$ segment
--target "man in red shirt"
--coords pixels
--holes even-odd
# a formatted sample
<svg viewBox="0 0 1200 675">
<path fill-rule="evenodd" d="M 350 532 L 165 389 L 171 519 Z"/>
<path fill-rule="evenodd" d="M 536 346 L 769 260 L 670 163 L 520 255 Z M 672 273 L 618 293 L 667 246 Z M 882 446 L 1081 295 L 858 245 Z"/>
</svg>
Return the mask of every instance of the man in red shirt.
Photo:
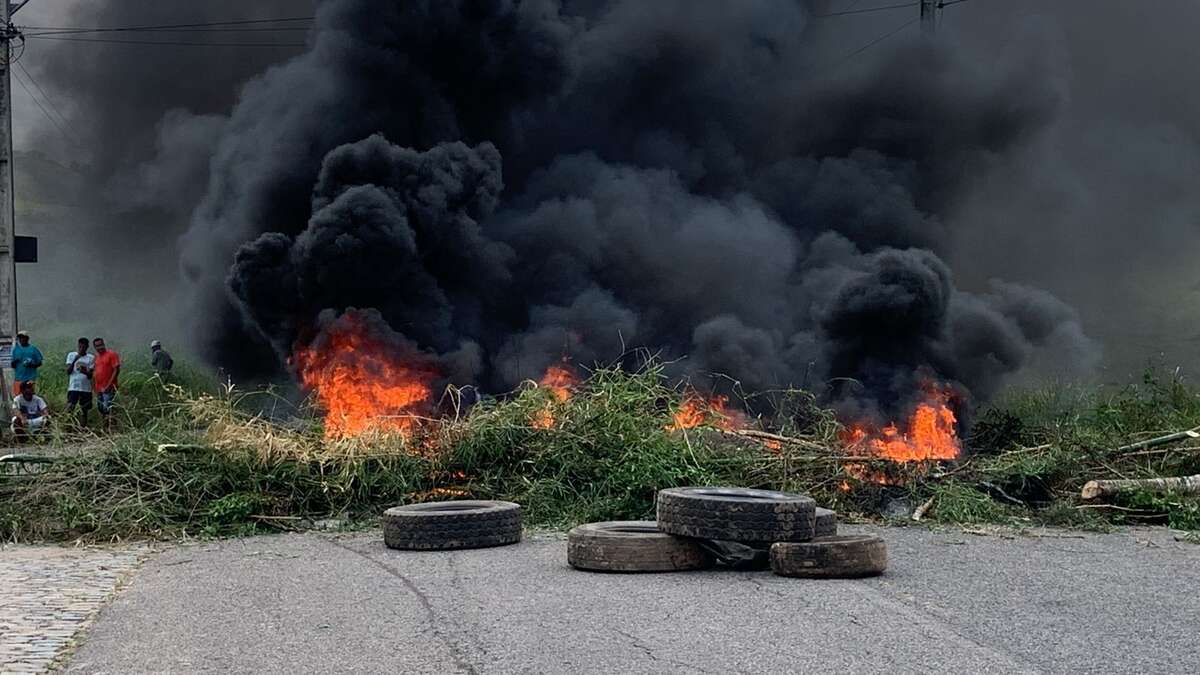
<svg viewBox="0 0 1200 675">
<path fill-rule="evenodd" d="M 111 427 L 111 418 L 110 413 L 114 403 L 118 385 L 118 380 L 121 366 L 120 357 L 115 351 L 107 349 L 105 342 L 102 338 L 94 338 L 93 343 L 96 353 L 95 362 L 93 368 L 93 384 L 97 399 L 97 407 L 105 421 L 106 427 Z"/>
</svg>

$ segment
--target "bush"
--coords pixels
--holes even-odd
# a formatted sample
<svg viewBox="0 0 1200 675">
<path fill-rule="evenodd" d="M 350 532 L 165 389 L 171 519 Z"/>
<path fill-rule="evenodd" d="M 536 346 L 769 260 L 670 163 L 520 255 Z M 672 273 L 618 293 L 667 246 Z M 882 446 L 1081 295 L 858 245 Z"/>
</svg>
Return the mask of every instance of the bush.
<svg viewBox="0 0 1200 675">
<path fill-rule="evenodd" d="M 251 413 L 241 395 L 191 395 L 180 387 L 166 387 L 160 414 L 137 431 L 110 438 L 96 450 L 67 457 L 33 479 L 0 479 L 0 540 L 104 540 L 131 537 L 168 538 L 195 535 L 222 535 L 293 526 L 299 520 L 338 515 L 369 519 L 390 505 L 433 499 L 458 498 L 508 499 L 524 504 L 528 525 L 562 526 L 589 520 L 651 517 L 657 488 L 690 484 L 720 484 L 759 487 L 798 487 L 799 474 L 788 470 L 792 452 L 766 452 L 761 445 L 701 431 L 668 431 L 674 409 L 682 400 L 681 392 L 667 387 L 660 367 L 652 363 L 637 372 L 600 369 L 565 402 L 547 390 L 531 385 L 507 399 L 481 403 L 462 419 L 426 423 L 416 436 L 376 436 L 327 442 L 315 424 L 286 429 Z"/>
<path fill-rule="evenodd" d="M 805 391 L 768 392 L 754 397 L 755 408 L 770 411 L 772 429 L 798 441 L 770 446 L 715 428 L 671 430 L 674 415 L 690 394 L 682 387 L 670 387 L 660 365 L 651 361 L 632 373 L 618 368 L 599 368 L 565 400 L 532 382 L 505 398 L 482 402 L 461 417 L 424 422 L 413 435 L 378 435 L 331 441 L 324 438 L 317 419 L 291 419 L 285 426 L 256 415 L 269 391 L 243 395 L 199 377 L 166 387 L 131 374 L 125 399 L 139 403 L 126 433 L 100 439 L 91 450 L 66 456 L 35 478 L 0 477 L 0 540 L 84 540 L 227 535 L 294 527 L 330 515 L 368 521 L 393 504 L 456 498 L 505 499 L 523 504 L 528 525 L 562 527 L 589 520 L 651 518 L 657 489 L 684 485 L 732 485 L 801 491 L 843 514 L 875 511 L 886 494 L 907 490 L 910 503 L 935 500 L 929 519 L 958 523 L 1038 523 L 1096 528 L 1131 520 L 1131 512 L 1077 507 L 1079 489 L 1086 480 L 1117 475 L 1133 478 L 1200 473 L 1200 453 L 1175 445 L 1145 455 L 1116 452 L 1121 443 L 1200 425 L 1200 398 L 1177 378 L 1146 377 L 1140 384 L 1112 391 L 1060 387 L 1012 393 L 976 418 L 988 423 L 979 437 L 990 453 L 972 455 L 954 468 L 841 458 L 840 425 Z M 1182 529 L 1200 529 L 1200 504 L 1193 499 L 1145 495 L 1126 507 Z M 747 418 L 745 425 L 762 426 L 762 420 Z"/>
</svg>

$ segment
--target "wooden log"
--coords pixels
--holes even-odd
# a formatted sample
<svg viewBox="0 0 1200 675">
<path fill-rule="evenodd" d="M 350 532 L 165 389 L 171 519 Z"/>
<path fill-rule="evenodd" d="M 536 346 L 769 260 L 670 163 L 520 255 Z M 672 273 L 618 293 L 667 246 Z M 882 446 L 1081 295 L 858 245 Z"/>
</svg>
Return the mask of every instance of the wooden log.
<svg viewBox="0 0 1200 675">
<path fill-rule="evenodd" d="M 1084 485 L 1081 492 L 1081 497 L 1088 500 L 1112 496 L 1127 492 L 1140 491 L 1155 493 L 1161 493 L 1174 492 L 1188 494 L 1200 494 L 1200 474 L 1194 476 L 1141 479 L 1092 480 Z"/>
</svg>

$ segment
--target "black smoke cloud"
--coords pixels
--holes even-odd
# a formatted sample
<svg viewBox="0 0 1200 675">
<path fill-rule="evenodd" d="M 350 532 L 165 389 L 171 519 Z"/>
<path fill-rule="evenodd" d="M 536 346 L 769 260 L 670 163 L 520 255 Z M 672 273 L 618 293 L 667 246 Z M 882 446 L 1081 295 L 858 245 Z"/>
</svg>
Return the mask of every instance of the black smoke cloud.
<svg viewBox="0 0 1200 675">
<path fill-rule="evenodd" d="M 160 147 L 212 147 L 188 169 L 151 171 L 159 192 L 189 205 L 198 186 L 202 193 L 180 245 L 188 303 L 214 361 L 244 376 L 269 376 L 297 343 L 320 338 L 323 312 L 369 307 L 416 348 L 453 363 L 454 376 L 497 390 L 539 373 L 565 354 L 583 363 L 612 360 L 630 347 L 647 346 L 678 362 L 679 375 L 728 374 L 749 389 L 850 378 L 857 384 L 832 391 L 839 404 L 890 417 L 905 405 L 925 372 L 984 396 L 1041 357 L 1086 369 L 1097 353 L 1072 310 L 1045 292 L 998 281 L 975 293 L 957 287 L 942 257 L 956 247 L 953 219 L 977 184 L 1044 139 L 1066 102 L 1054 54 L 1035 36 L 983 61 L 952 45 L 897 36 L 846 63 L 811 17 L 819 3 L 771 0 L 744 3 L 619 0 L 430 0 L 384 4 L 362 0 L 324 0 L 304 51 L 247 82 L 228 116 L 178 117 Z"/>
<path fill-rule="evenodd" d="M 222 135 L 228 112 L 246 81 L 273 65 L 303 52 L 299 47 L 235 48 L 136 44 L 121 41 L 304 43 L 304 31 L 207 33 L 187 31 L 60 35 L 51 40 L 29 38 L 21 64 L 35 77 L 52 113 L 64 117 L 63 132 L 51 125 L 38 137 L 34 152 L 58 159 L 64 169 L 20 157 L 17 170 L 29 183 L 21 192 L 22 218 L 19 232 L 42 236 L 43 260 L 22 270 L 22 316 L 58 335 L 66 323 L 71 333 L 102 331 L 116 342 L 160 338 L 180 345 L 190 331 L 185 319 L 191 312 L 175 297 L 179 286 L 178 236 L 187 228 L 193 207 L 207 190 L 211 149 Z M 311 4 L 294 0 L 218 1 L 201 3 L 179 0 L 122 0 L 118 2 L 29 3 L 15 19 L 20 23 L 64 27 L 114 27 L 252 20 L 302 15 L 312 10 Z M 29 203 L 50 205 L 46 213 L 28 213 Z"/>
<path fill-rule="evenodd" d="M 512 251 L 483 237 L 478 222 L 493 212 L 502 189 L 499 153 L 488 142 L 472 148 L 460 143 L 441 144 L 423 153 L 391 145 L 379 135 L 330 151 L 320 172 L 312 201 L 313 213 L 305 229 L 292 238 L 280 233 L 267 233 L 239 250 L 227 282 L 251 324 L 257 326 L 282 358 L 290 354 L 298 342 L 313 340 L 312 316 L 329 309 L 343 311 L 353 306 L 373 308 L 391 327 L 420 344 L 443 353 L 460 346 L 455 336 L 469 334 L 460 321 L 477 324 L 482 320 L 469 310 L 490 297 L 507 281 L 506 263 Z M 458 307 L 462 308 L 459 325 L 454 325 Z"/>
<path fill-rule="evenodd" d="M 185 265 L 202 300 L 222 305 L 229 290 L 239 321 L 225 324 L 224 339 L 244 340 L 246 329 L 282 354 L 313 338 L 321 312 L 371 306 L 396 331 L 425 351 L 462 364 L 458 375 L 497 390 L 538 374 L 565 355 L 585 363 L 616 359 L 629 347 L 647 346 L 678 362 L 677 372 L 702 382 L 708 373 L 724 373 L 749 389 L 837 380 L 830 396 L 847 412 L 885 417 L 901 414 L 929 376 L 985 397 L 1046 348 L 1085 368 L 1096 356 L 1073 311 L 1047 293 L 998 281 L 984 294 L 960 290 L 939 254 L 950 234 L 938 214 L 955 205 L 968 179 L 1036 136 L 1056 114 L 1061 96 L 1028 59 L 978 67 L 943 45 L 902 41 L 882 59 L 844 78 L 803 77 L 817 56 L 805 50 L 806 9 L 796 3 L 595 3 L 578 16 L 549 0 L 406 2 L 381 13 L 364 0 L 321 2 L 312 51 L 252 82 L 235 108 L 215 154 L 213 180 L 185 241 Z M 210 278 L 232 256 L 229 274 Z"/>
</svg>

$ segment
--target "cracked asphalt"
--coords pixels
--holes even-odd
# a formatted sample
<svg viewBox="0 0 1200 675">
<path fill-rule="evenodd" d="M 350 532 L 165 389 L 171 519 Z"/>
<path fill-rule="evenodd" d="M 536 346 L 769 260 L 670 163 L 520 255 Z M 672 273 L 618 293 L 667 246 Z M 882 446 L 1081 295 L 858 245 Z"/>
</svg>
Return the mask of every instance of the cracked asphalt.
<svg viewBox="0 0 1200 675">
<path fill-rule="evenodd" d="M 410 553 L 385 549 L 378 532 L 336 536 L 312 534 L 234 540 L 172 548 L 150 560 L 94 624 L 66 669 L 80 673 L 202 672 L 273 673 L 319 672 L 492 673 L 974 672 L 1200 673 L 1200 602 L 1200 546 L 1176 542 L 1166 530 L 1136 530 L 1112 534 L 1034 533 L 1039 536 L 977 536 L 959 530 L 843 528 L 880 533 L 890 544 L 891 570 L 882 577 L 864 580 L 797 580 L 760 573 L 718 571 L 655 575 L 588 574 L 567 568 L 562 535 L 536 535 L 514 547 L 447 553 Z"/>
</svg>

